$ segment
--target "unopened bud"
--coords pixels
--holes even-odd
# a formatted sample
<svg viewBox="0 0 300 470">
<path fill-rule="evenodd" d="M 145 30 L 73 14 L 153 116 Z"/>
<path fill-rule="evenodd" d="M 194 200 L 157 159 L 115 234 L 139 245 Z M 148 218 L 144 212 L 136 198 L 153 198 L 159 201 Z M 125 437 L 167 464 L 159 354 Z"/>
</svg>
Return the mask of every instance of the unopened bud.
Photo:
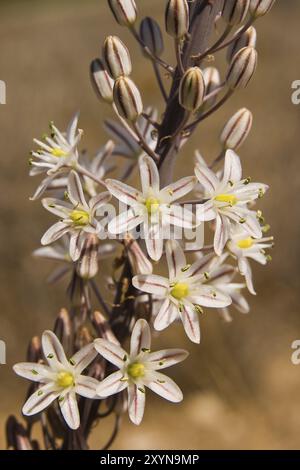
<svg viewBox="0 0 300 470">
<path fill-rule="evenodd" d="M 124 240 L 124 244 L 126 248 L 128 253 L 128 257 L 134 273 L 136 275 L 140 275 L 151 274 L 153 270 L 152 264 L 144 253 L 137 241 L 128 233 L 125 236 Z"/>
<path fill-rule="evenodd" d="M 103 50 L 103 54 L 107 68 L 111 76 L 115 79 L 121 76 L 127 76 L 131 74 L 132 70 L 132 65 L 130 56 L 128 48 L 125 45 L 117 36 L 110 36 L 105 39 Z"/>
<path fill-rule="evenodd" d="M 227 54 L 227 59 L 229 63 L 230 63 L 236 53 L 241 49 L 245 47 L 256 47 L 257 38 L 257 34 L 256 29 L 252 26 L 250 26 L 241 36 L 228 47 Z M 239 35 L 239 29 L 236 34 Z"/>
<path fill-rule="evenodd" d="M 61 309 L 57 317 L 54 328 L 54 332 L 64 347 L 67 351 L 70 347 L 71 334 L 72 332 L 71 319 L 69 313 L 65 308 Z"/>
<path fill-rule="evenodd" d="M 98 337 L 105 339 L 117 345 L 119 345 L 120 344 L 113 333 L 108 321 L 106 319 L 103 314 L 98 311 L 95 311 L 92 317 L 92 322 L 95 329 L 97 333 Z"/>
<path fill-rule="evenodd" d="M 264 15 L 268 13 L 272 7 L 275 2 L 275 0 L 250 0 L 250 14 L 257 18 Z"/>
<path fill-rule="evenodd" d="M 82 327 L 79 332 L 77 336 L 76 343 L 76 347 L 77 345 L 78 349 L 81 349 L 86 346 L 93 342 L 93 338 L 88 328 L 86 327 Z"/>
<path fill-rule="evenodd" d="M 141 23 L 140 30 L 140 36 L 142 41 L 154 55 L 159 56 L 161 55 L 164 49 L 164 45 L 162 33 L 159 24 L 153 19 L 149 17 L 145 17 Z"/>
<path fill-rule="evenodd" d="M 42 359 L 43 355 L 42 356 L 41 342 L 39 337 L 35 336 L 31 340 L 28 346 L 27 353 L 27 361 L 35 363 L 40 361 Z"/>
<path fill-rule="evenodd" d="M 203 75 L 201 69 L 198 67 L 192 67 L 187 70 L 183 76 L 181 80 L 179 91 L 179 101 L 182 107 L 187 110 L 194 112 L 200 107 L 203 102 L 205 94 L 205 83 Z"/>
<path fill-rule="evenodd" d="M 244 142 L 248 136 L 251 130 L 253 121 L 253 117 L 251 112 L 247 108 L 242 108 L 229 119 L 224 128 L 221 134 L 220 139 L 222 144 L 225 149 L 237 150 Z"/>
<path fill-rule="evenodd" d="M 7 448 L 17 450 L 33 450 L 33 446 L 28 437 L 28 433 L 22 424 L 20 424 L 14 416 L 9 416 L 6 423 L 6 434 Z"/>
<path fill-rule="evenodd" d="M 247 15 L 249 8 L 250 0 L 226 0 L 224 6 L 222 15 L 224 19 L 229 25 L 234 26 L 242 23 Z"/>
<path fill-rule="evenodd" d="M 136 5 L 135 0 L 108 0 L 109 6 L 116 20 L 121 26 L 125 26 L 129 27 L 134 24 L 137 18 L 137 9 Z"/>
<path fill-rule="evenodd" d="M 181 39 L 188 33 L 189 27 L 189 8 L 188 4 L 186 0 L 169 0 L 166 9 L 165 16 L 165 20 L 166 30 L 168 34 L 177 39 Z"/>
<path fill-rule="evenodd" d="M 221 82 L 221 79 L 220 74 L 217 68 L 213 67 L 207 67 L 202 71 L 205 84 L 206 88 L 206 95 L 208 95 L 211 93 L 220 86 Z M 205 106 L 210 107 L 214 105 L 217 99 L 217 95 L 216 95 L 209 99 L 205 102 Z"/>
<path fill-rule="evenodd" d="M 257 51 L 252 47 L 245 47 L 236 53 L 231 62 L 227 76 L 227 83 L 230 88 L 233 89 L 245 88 L 248 84 L 255 72 L 257 64 Z"/>
<path fill-rule="evenodd" d="M 83 279 L 91 279 L 97 275 L 98 271 L 98 246 L 99 248 L 98 238 L 95 234 L 91 234 L 85 239 L 80 259 L 77 264 L 77 274 Z"/>
<path fill-rule="evenodd" d="M 120 115 L 126 119 L 132 122 L 136 122 L 136 121 L 143 111 L 143 105 L 141 96 L 139 91 L 136 85 L 130 78 L 126 77 L 121 77 L 116 80 L 113 91 L 114 97 L 114 102 L 117 108 Z"/>
<path fill-rule="evenodd" d="M 91 81 L 94 89 L 99 99 L 111 104 L 113 101 L 113 90 L 114 80 L 110 76 L 105 67 L 103 63 L 100 59 L 96 59 L 91 62 L 90 71 Z"/>
</svg>

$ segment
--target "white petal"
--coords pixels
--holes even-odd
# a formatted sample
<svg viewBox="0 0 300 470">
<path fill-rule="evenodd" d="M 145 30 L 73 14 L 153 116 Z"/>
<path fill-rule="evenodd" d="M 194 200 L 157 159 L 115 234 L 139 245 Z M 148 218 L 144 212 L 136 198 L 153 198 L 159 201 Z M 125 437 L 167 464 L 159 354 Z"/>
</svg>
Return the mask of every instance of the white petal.
<svg viewBox="0 0 300 470">
<path fill-rule="evenodd" d="M 24 415 L 29 416 L 36 414 L 42 411 L 46 408 L 58 397 L 60 393 L 56 391 L 52 382 L 43 386 L 38 389 L 35 393 L 31 395 L 23 406 L 22 411 Z"/>
<path fill-rule="evenodd" d="M 43 198 L 42 200 L 42 204 L 45 209 L 57 216 L 61 218 L 66 218 L 71 210 L 72 210 L 72 206 L 68 203 L 64 201 L 58 199 L 52 198 Z"/>
<path fill-rule="evenodd" d="M 169 225 L 173 225 L 178 227 L 189 228 L 195 228 L 195 217 L 191 211 L 182 206 L 177 205 L 173 205 L 169 207 L 163 207 L 163 223 Z"/>
<path fill-rule="evenodd" d="M 127 355 L 126 351 L 119 346 L 111 342 L 101 338 L 99 338 L 94 341 L 94 346 L 98 353 L 102 356 L 107 360 L 121 369 L 124 365 L 124 359 Z"/>
<path fill-rule="evenodd" d="M 189 193 L 193 190 L 197 181 L 195 177 L 193 176 L 191 177 L 187 177 L 183 178 L 176 182 L 171 184 L 163 189 L 161 192 L 162 194 L 166 194 L 166 196 L 170 201 L 171 202 L 175 201 L 183 197 Z"/>
<path fill-rule="evenodd" d="M 129 386 L 127 381 L 120 381 L 123 377 L 123 373 L 120 371 L 118 371 L 110 375 L 98 384 L 97 389 L 97 395 L 103 398 L 113 395 L 120 392 Z"/>
<path fill-rule="evenodd" d="M 140 275 L 136 276 L 132 279 L 132 283 L 135 288 L 145 292 L 163 297 L 165 296 L 169 287 L 169 280 L 161 276 L 155 275 L 149 274 L 151 275 Z"/>
<path fill-rule="evenodd" d="M 223 216 L 218 214 L 216 221 L 216 228 L 214 238 L 214 249 L 217 255 L 221 255 L 227 241 L 229 237 L 230 224 L 226 217 Z"/>
<path fill-rule="evenodd" d="M 195 343 L 199 344 L 200 342 L 200 328 L 199 323 L 198 314 L 193 306 L 183 305 L 181 311 L 180 310 L 180 315 L 185 331 L 190 340 Z"/>
<path fill-rule="evenodd" d="M 169 298 L 167 298 L 163 303 L 155 319 L 154 323 L 154 327 L 157 331 L 161 331 L 168 327 L 171 324 L 178 318 L 178 309 L 174 303 L 169 300 Z"/>
<path fill-rule="evenodd" d="M 224 294 L 217 289 L 213 286 L 203 285 L 199 288 L 199 292 L 192 293 L 189 297 L 189 301 L 194 304 L 198 304 L 205 307 L 221 308 L 229 306 L 232 302 L 229 296 Z"/>
<path fill-rule="evenodd" d="M 199 182 L 200 182 L 205 189 L 208 194 L 211 195 L 215 192 L 217 188 L 220 183 L 216 176 L 208 167 L 197 164 L 195 168 L 195 173 Z"/>
<path fill-rule="evenodd" d="M 256 295 L 256 293 L 253 285 L 252 274 L 252 270 L 250 264 L 246 258 L 240 258 L 238 261 L 238 265 L 241 275 L 245 276 L 246 284 L 249 291 L 252 295 Z"/>
<path fill-rule="evenodd" d="M 98 194 L 89 200 L 89 207 L 92 215 L 101 207 L 109 202 L 111 198 L 111 194 L 108 192 L 104 192 Z"/>
<path fill-rule="evenodd" d="M 70 237 L 69 252 L 70 256 L 73 261 L 77 261 L 80 257 L 82 252 L 85 239 L 84 234 L 82 231 L 77 230 L 72 233 Z"/>
<path fill-rule="evenodd" d="M 76 378 L 76 384 L 74 388 L 75 393 L 84 397 L 92 399 L 97 398 L 97 395 L 96 390 L 99 384 L 99 381 L 94 378 L 86 376 L 81 375 Z"/>
<path fill-rule="evenodd" d="M 136 356 L 144 349 L 150 349 L 151 345 L 151 334 L 149 325 L 147 321 L 143 319 L 139 319 L 135 324 L 132 333 L 131 337 L 130 350 L 130 356 L 132 357 Z"/>
<path fill-rule="evenodd" d="M 214 257 L 214 252 L 213 254 L 209 254 L 201 257 L 194 263 L 192 265 L 186 273 L 186 277 L 196 277 L 196 276 L 200 278 L 204 276 L 204 272 L 209 271 L 210 266 Z"/>
<path fill-rule="evenodd" d="M 147 387 L 160 396 L 164 398 L 169 401 L 176 403 L 182 401 L 183 397 L 182 391 L 180 389 L 174 381 L 165 375 L 157 372 L 152 372 L 153 380 L 147 383 Z"/>
<path fill-rule="evenodd" d="M 57 222 L 57 223 L 51 226 L 42 237 L 41 242 L 42 245 L 47 245 L 52 243 L 56 241 L 65 235 L 69 230 L 69 226 L 66 224 L 62 222 Z"/>
<path fill-rule="evenodd" d="M 167 349 L 148 354 L 147 360 L 147 365 L 154 369 L 163 369 L 184 361 L 188 357 L 189 353 L 187 351 L 180 349 Z"/>
<path fill-rule="evenodd" d="M 46 330 L 42 336 L 42 347 L 44 355 L 48 362 L 51 368 L 57 369 L 57 365 L 62 365 L 70 368 L 70 363 L 68 362 L 63 348 L 60 342 L 55 334 L 51 330 Z"/>
<path fill-rule="evenodd" d="M 76 113 L 72 118 L 68 126 L 67 131 L 67 139 L 69 143 L 73 146 L 75 141 L 77 126 L 78 128 L 79 112 L 76 112 Z"/>
<path fill-rule="evenodd" d="M 113 234 L 121 234 L 127 232 L 129 232 L 135 228 L 142 223 L 144 219 L 142 215 L 137 214 L 131 209 L 122 213 L 118 216 L 111 220 L 108 226 L 108 231 Z"/>
<path fill-rule="evenodd" d="M 205 222 L 206 221 L 211 221 L 217 218 L 217 212 L 215 209 L 213 201 L 210 200 L 202 204 L 197 204 L 196 209 L 196 220 Z"/>
<path fill-rule="evenodd" d="M 149 193 L 152 189 L 156 194 L 159 190 L 160 183 L 159 174 L 157 166 L 153 159 L 149 156 L 143 155 L 139 160 L 139 165 L 141 182 L 143 193 L 147 198 Z"/>
<path fill-rule="evenodd" d="M 134 188 L 131 187 L 117 180 L 112 179 L 108 179 L 105 181 L 108 191 L 115 197 L 119 200 L 126 204 L 130 206 L 137 204 L 141 200 L 142 196 L 140 192 Z"/>
<path fill-rule="evenodd" d="M 186 267 L 187 263 L 185 255 L 179 243 L 175 240 L 170 240 L 166 242 L 166 255 L 169 273 L 169 278 L 172 280 L 178 278 L 179 275 L 182 274 L 182 268 Z"/>
<path fill-rule="evenodd" d="M 161 225 L 156 223 L 152 224 L 147 222 L 145 225 L 145 241 L 147 252 L 151 259 L 155 261 L 159 261 L 163 253 L 163 244 L 164 242 L 162 229 Z"/>
<path fill-rule="evenodd" d="M 75 369 L 77 373 L 81 373 L 95 358 L 97 356 L 97 352 L 94 346 L 94 342 L 85 346 L 75 353 L 70 360 L 70 363 L 74 364 Z"/>
<path fill-rule="evenodd" d="M 139 390 L 137 386 L 133 384 L 128 387 L 128 408 L 130 420 L 135 424 L 138 425 L 140 424 L 143 418 L 145 406 L 145 393 Z"/>
<path fill-rule="evenodd" d="M 66 253 L 57 249 L 57 247 L 46 246 L 35 250 L 32 254 L 32 255 L 36 257 L 41 258 L 52 260 L 62 261 L 66 261 Z"/>
<path fill-rule="evenodd" d="M 74 391 L 70 391 L 65 395 L 63 400 L 58 404 L 60 404 L 60 408 L 64 418 L 68 426 L 72 429 L 78 429 L 80 425 L 80 419 L 78 406 L 75 393 Z"/>
<path fill-rule="evenodd" d="M 68 182 L 68 194 L 71 201 L 74 206 L 77 206 L 79 203 L 83 208 L 87 209 L 88 207 L 84 194 L 80 178 L 76 172 L 75 171 L 71 171 L 69 175 Z"/>
<path fill-rule="evenodd" d="M 234 183 L 239 182 L 242 178 L 242 171 L 241 162 L 239 157 L 235 152 L 231 150 L 227 150 L 225 157 L 224 170 L 223 183 L 226 184 L 230 181 Z"/>
<path fill-rule="evenodd" d="M 45 383 L 49 381 L 53 375 L 52 370 L 48 366 L 37 363 L 22 363 L 14 364 L 13 369 L 16 374 L 22 377 L 30 380 L 34 382 L 41 382 Z"/>
</svg>

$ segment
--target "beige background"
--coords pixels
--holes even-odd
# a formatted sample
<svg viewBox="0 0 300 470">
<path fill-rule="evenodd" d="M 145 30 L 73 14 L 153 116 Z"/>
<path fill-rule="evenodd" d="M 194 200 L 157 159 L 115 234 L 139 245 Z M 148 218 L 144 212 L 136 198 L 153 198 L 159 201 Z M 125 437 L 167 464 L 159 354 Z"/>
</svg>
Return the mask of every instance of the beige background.
<svg viewBox="0 0 300 470">
<path fill-rule="evenodd" d="M 182 346 L 190 349 L 191 355 L 187 362 L 170 372 L 184 390 L 185 402 L 177 407 L 154 397 L 149 400 L 143 425 L 137 429 L 124 418 L 123 428 L 114 448 L 132 449 L 141 448 L 299 448 L 300 402 L 300 368 L 290 364 L 291 342 L 300 337 L 299 284 L 299 153 L 299 108 L 291 104 L 291 81 L 300 78 L 299 61 L 299 38 L 300 4 L 295 0 L 278 1 L 271 14 L 257 23 L 258 33 L 259 68 L 255 78 L 247 90 L 237 94 L 231 102 L 201 128 L 191 144 L 183 153 L 177 167 L 178 175 L 189 174 L 192 169 L 193 150 L 198 147 L 209 160 L 218 152 L 217 136 L 225 120 L 238 108 L 246 105 L 253 111 L 255 118 L 253 132 L 241 152 L 246 174 L 271 185 L 271 190 L 262 202 L 262 207 L 276 237 L 276 247 L 273 253 L 273 262 L 266 268 L 255 266 L 255 280 L 258 296 L 250 299 L 252 310 L 249 316 L 235 315 L 232 325 L 223 325 L 215 311 L 207 311 L 202 320 L 202 341 L 199 347 L 193 346 L 186 340 L 181 327 L 173 327 L 155 342 L 157 346 Z M 12 363 L 24 360 L 28 338 L 52 326 L 55 315 L 65 303 L 64 290 L 67 285 L 48 287 L 44 281 L 51 268 L 50 264 L 31 259 L 31 251 L 38 246 L 41 235 L 53 219 L 42 210 L 39 203 L 32 203 L 28 200 L 38 181 L 27 176 L 27 162 L 33 136 L 41 136 L 52 119 L 62 129 L 75 110 L 81 109 L 81 126 L 85 131 L 83 144 L 93 152 L 106 141 L 100 123 L 111 111 L 97 102 L 89 82 L 88 64 L 99 52 L 101 43 L 107 34 L 119 34 L 131 47 L 134 66 L 134 78 L 143 91 L 145 104 L 161 104 L 151 70 L 126 32 L 114 23 L 104 0 L 6 1 L 0 2 L 0 78 L 7 82 L 7 106 L 0 106 L 1 177 L 0 272 L 1 312 L 0 337 L 7 342 L 8 365 L 0 367 L 0 446 L 4 447 L 3 429 L 7 413 L 19 412 L 27 385 L 11 373 Z M 139 0 L 141 14 L 155 14 L 162 24 L 164 2 L 157 0 Z M 93 437 L 93 448 L 100 448 L 111 425 L 109 420 Z M 173 61 L 172 44 L 168 40 L 166 57 Z"/>
</svg>

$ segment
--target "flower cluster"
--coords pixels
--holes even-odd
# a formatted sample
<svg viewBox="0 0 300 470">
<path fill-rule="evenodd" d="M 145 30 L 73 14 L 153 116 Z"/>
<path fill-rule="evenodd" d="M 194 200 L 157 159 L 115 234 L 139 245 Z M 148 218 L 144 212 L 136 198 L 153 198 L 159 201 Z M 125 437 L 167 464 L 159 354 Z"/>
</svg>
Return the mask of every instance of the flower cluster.
<svg viewBox="0 0 300 470">
<path fill-rule="evenodd" d="M 42 206 L 57 218 L 41 239 L 42 247 L 33 252 L 36 257 L 55 260 L 61 264 L 51 276 L 52 282 L 71 272 L 69 288 L 72 316 L 61 315 L 53 332 L 45 331 L 42 336 L 42 354 L 30 355 L 36 360 L 14 365 L 17 374 L 39 384 L 23 407 L 23 415 L 30 416 L 44 410 L 57 400 L 56 416 L 62 416 L 72 430 L 80 427 L 79 408 L 84 420 L 82 426 L 90 426 L 100 415 L 95 407 L 86 405 L 86 399 L 104 402 L 118 415 L 126 408 L 133 423 L 140 424 L 144 413 L 146 388 L 175 403 L 182 400 L 182 391 L 160 370 L 185 360 L 188 353 L 180 348 L 151 352 L 151 330 L 161 331 L 180 321 L 188 338 L 194 343 L 200 343 L 200 320 L 206 308 L 218 311 L 224 320 L 231 321 L 231 307 L 248 314 L 250 308 L 245 296 L 245 291 L 255 294 L 251 261 L 265 265 L 271 258 L 267 250 L 273 246 L 273 238 L 265 236 L 269 228 L 256 205 L 268 190 L 268 186 L 243 175 L 241 159 L 236 152 L 246 140 L 252 127 L 253 115 L 243 107 L 226 122 L 220 134 L 221 151 L 210 164 L 196 150 L 194 171 L 178 179 L 173 177 L 173 166 L 176 156 L 200 123 L 220 107 L 237 90 L 246 86 L 254 74 L 257 62 L 255 20 L 268 12 L 274 2 L 266 0 L 228 1 L 221 12 L 216 10 L 216 19 L 225 23 L 225 32 L 214 45 L 186 60 L 184 44 L 190 37 L 191 8 L 186 0 L 168 0 L 165 14 L 166 32 L 175 39 L 176 68 L 162 60 L 164 45 L 161 27 L 151 18 L 143 19 L 139 33 L 135 28 L 138 12 L 134 0 L 109 0 L 109 5 L 117 22 L 131 32 L 154 67 L 160 90 L 167 103 L 165 113 L 161 116 L 154 108 L 144 108 L 141 93 L 131 78 L 133 68 L 129 50 L 119 37 L 109 36 L 104 42 L 102 54 L 91 63 L 91 79 L 98 98 L 113 108 L 119 122 L 107 120 L 104 127 L 111 139 L 92 157 L 78 148 L 84 131 L 78 130 L 78 112 L 72 119 L 64 133 L 50 123 L 50 135 L 35 141 L 39 149 L 32 151 L 30 175 L 45 174 L 32 199 L 36 200 L 43 196 Z M 203 58 L 226 48 L 229 66 L 223 82 L 217 67 L 203 67 Z M 159 68 L 174 79 L 173 89 L 167 93 Z M 189 243 L 198 234 L 212 234 L 210 244 Z M 140 183 L 138 189 L 126 182 L 139 169 Z M 96 297 L 103 313 L 93 311 L 92 293 Z M 123 345 L 131 332 L 130 353 L 125 352 Z M 102 260 L 109 256 L 112 260 L 110 273 Z M 104 275 L 99 287 L 97 280 L 99 271 Z M 112 291 L 115 297 L 112 302 L 105 299 Z M 67 358 L 62 345 L 67 336 L 67 343 Z M 228 39 L 234 27 L 238 30 Z M 169 275 L 162 275 L 166 267 Z M 121 209 L 116 213 L 116 202 Z"/>
</svg>

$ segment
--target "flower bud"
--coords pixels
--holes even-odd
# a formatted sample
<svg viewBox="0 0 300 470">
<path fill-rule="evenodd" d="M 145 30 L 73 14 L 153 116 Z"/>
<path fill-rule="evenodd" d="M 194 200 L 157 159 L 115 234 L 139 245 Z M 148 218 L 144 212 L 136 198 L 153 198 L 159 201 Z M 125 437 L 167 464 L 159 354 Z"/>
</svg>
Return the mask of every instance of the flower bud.
<svg viewBox="0 0 300 470">
<path fill-rule="evenodd" d="M 198 67 L 191 67 L 186 71 L 181 80 L 179 91 L 179 102 L 183 108 L 189 111 L 196 111 L 200 107 L 203 102 L 205 94 L 205 83 L 203 75 L 201 69 Z"/>
<path fill-rule="evenodd" d="M 128 253 L 128 257 L 132 267 L 134 274 L 137 275 L 151 274 L 153 270 L 152 264 L 144 253 L 139 244 L 128 232 L 124 238 L 124 244 L 126 248 Z"/>
<path fill-rule="evenodd" d="M 256 47 L 257 37 L 256 29 L 252 26 L 250 26 L 238 39 L 231 44 L 230 45 L 227 50 L 227 61 L 230 63 L 236 53 L 241 49 L 245 47 Z M 236 34 L 238 35 L 240 30 L 238 30 Z"/>
<path fill-rule="evenodd" d="M 224 127 L 220 137 L 221 142 L 225 150 L 226 149 L 237 150 L 244 142 L 248 136 L 251 130 L 253 121 L 253 117 L 251 112 L 247 108 L 242 108 L 230 118 Z"/>
<path fill-rule="evenodd" d="M 132 65 L 130 55 L 128 50 L 124 43 L 116 36 L 110 36 L 106 38 L 104 43 L 103 52 L 104 57 L 107 68 L 111 76 L 115 79 L 121 76 L 127 76 L 131 74 L 132 70 Z"/>
<path fill-rule="evenodd" d="M 236 53 L 231 62 L 227 76 L 227 82 L 228 86 L 232 89 L 236 89 L 245 88 L 248 84 L 252 77 L 256 69 L 257 63 L 257 51 L 252 47 L 245 47 Z"/>
<path fill-rule="evenodd" d="M 30 362 L 37 362 L 41 360 L 43 356 L 41 346 L 41 342 L 39 337 L 35 336 L 31 340 L 28 346 L 27 353 L 27 361 Z"/>
<path fill-rule="evenodd" d="M 59 313 L 56 320 L 54 328 L 54 332 L 59 339 L 65 349 L 68 350 L 70 346 L 71 335 L 72 333 L 71 319 L 69 313 L 66 309 L 63 308 Z"/>
<path fill-rule="evenodd" d="M 164 49 L 164 45 L 162 33 L 160 27 L 156 21 L 149 17 L 145 17 L 141 23 L 140 30 L 140 35 L 141 39 L 151 52 L 157 56 L 161 55 Z"/>
<path fill-rule="evenodd" d="M 188 33 L 189 27 L 189 8 L 188 4 L 186 0 L 169 0 L 166 9 L 165 16 L 165 20 L 166 30 L 168 34 L 177 39 L 181 39 Z"/>
<path fill-rule="evenodd" d="M 136 5 L 135 0 L 108 0 L 109 6 L 116 20 L 121 26 L 125 26 L 129 27 L 135 23 L 137 18 L 137 9 Z"/>
<path fill-rule="evenodd" d="M 92 318 L 92 322 L 95 329 L 97 333 L 98 337 L 102 338 L 115 344 L 118 345 L 120 344 L 118 340 L 116 338 L 110 326 L 108 321 L 106 319 L 103 314 L 96 310 L 93 314 Z"/>
<path fill-rule="evenodd" d="M 99 59 L 96 59 L 91 62 L 90 71 L 91 81 L 94 89 L 99 99 L 111 104 L 113 101 L 113 89 L 114 81 L 109 75 L 104 66 L 103 62 Z"/>
<path fill-rule="evenodd" d="M 211 93 L 220 86 L 221 82 L 221 79 L 220 74 L 217 68 L 213 67 L 207 67 L 202 71 L 206 89 L 206 95 L 209 95 Z M 205 107 L 210 107 L 214 105 L 217 99 L 217 95 L 216 95 L 206 101 L 205 103 Z"/>
<path fill-rule="evenodd" d="M 77 264 L 77 274 L 83 279 L 91 279 L 97 275 L 98 271 L 98 248 L 99 246 L 98 239 L 95 234 L 91 234 L 85 239 L 80 259 Z"/>
<path fill-rule="evenodd" d="M 33 450 L 33 446 L 29 439 L 28 434 L 25 428 L 22 424 L 18 422 L 15 416 L 11 415 L 7 420 L 6 425 L 6 434 L 7 448 L 15 450 Z"/>
<path fill-rule="evenodd" d="M 275 2 L 275 0 L 250 0 L 250 14 L 257 18 L 266 14 L 267 14 L 272 7 Z"/>
<path fill-rule="evenodd" d="M 229 25 L 234 26 L 242 23 L 247 15 L 249 8 L 250 0 L 226 0 L 224 6 L 223 10 L 222 15 L 224 19 Z"/>
<path fill-rule="evenodd" d="M 143 105 L 141 96 L 139 91 L 136 85 L 130 78 L 126 77 L 121 77 L 116 80 L 113 91 L 114 97 L 114 102 L 117 108 L 120 115 L 131 122 L 135 122 L 142 113 L 143 111 Z"/>
</svg>

